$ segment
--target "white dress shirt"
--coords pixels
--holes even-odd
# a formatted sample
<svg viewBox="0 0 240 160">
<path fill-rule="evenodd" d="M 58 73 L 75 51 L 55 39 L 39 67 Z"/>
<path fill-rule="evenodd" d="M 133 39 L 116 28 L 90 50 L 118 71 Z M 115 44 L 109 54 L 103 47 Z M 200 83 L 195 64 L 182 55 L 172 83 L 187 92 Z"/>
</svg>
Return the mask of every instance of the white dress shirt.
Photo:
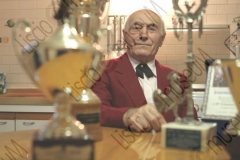
<svg viewBox="0 0 240 160">
<path fill-rule="evenodd" d="M 152 71 L 154 75 L 154 77 L 147 78 L 145 74 L 142 75 L 144 75 L 144 79 L 141 78 L 139 77 L 138 76 L 138 80 L 141 86 L 146 100 L 148 104 L 153 104 L 151 105 L 155 106 L 153 99 L 153 93 L 156 89 L 157 91 L 157 80 L 156 71 L 155 60 L 151 61 L 147 63 L 148 66 Z M 136 60 L 132 58 L 128 55 L 130 61 L 136 73 L 136 68 L 138 64 L 140 64 L 141 63 Z"/>
</svg>

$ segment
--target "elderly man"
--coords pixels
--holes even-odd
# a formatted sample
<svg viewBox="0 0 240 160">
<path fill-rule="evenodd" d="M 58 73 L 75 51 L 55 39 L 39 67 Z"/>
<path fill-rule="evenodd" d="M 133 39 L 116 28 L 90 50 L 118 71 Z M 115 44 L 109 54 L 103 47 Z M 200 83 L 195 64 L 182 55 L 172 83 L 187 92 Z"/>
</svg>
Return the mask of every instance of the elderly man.
<svg viewBox="0 0 240 160">
<path fill-rule="evenodd" d="M 153 98 L 153 92 L 158 88 L 164 91 L 169 86 L 169 82 L 167 79 L 168 74 L 174 70 L 160 64 L 155 58 L 155 56 L 158 50 L 162 45 L 166 35 L 163 21 L 157 14 L 149 10 L 138 10 L 129 16 L 127 20 L 123 31 L 124 39 L 127 45 L 127 52 L 119 58 L 109 60 L 108 66 L 98 82 L 94 85 L 92 89 L 102 101 L 101 112 L 101 125 L 119 127 L 129 127 L 138 131 L 151 130 L 151 129 L 160 130 L 162 124 L 176 120 L 172 110 L 166 111 L 168 112 L 159 113 L 154 105 Z M 178 107 L 178 114 L 181 118 L 186 115 L 186 104 Z"/>
</svg>

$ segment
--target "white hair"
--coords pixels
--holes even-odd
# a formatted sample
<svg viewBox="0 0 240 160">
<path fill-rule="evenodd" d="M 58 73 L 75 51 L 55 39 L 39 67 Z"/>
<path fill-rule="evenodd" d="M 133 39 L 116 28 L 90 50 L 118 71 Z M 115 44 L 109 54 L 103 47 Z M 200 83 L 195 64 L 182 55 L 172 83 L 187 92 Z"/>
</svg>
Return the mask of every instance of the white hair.
<svg viewBox="0 0 240 160">
<path fill-rule="evenodd" d="M 127 31 L 129 28 L 129 18 L 135 13 L 139 11 L 143 11 L 144 10 L 148 12 L 149 10 L 152 14 L 153 13 L 159 18 L 160 22 L 160 28 L 161 26 L 160 31 L 161 35 L 165 35 L 166 32 L 165 25 L 164 21 L 162 19 L 158 14 L 151 10 L 145 9 L 140 9 L 142 10 L 138 10 L 132 13 L 128 16 L 127 17 L 125 20 L 124 26 L 124 30 Z"/>
</svg>

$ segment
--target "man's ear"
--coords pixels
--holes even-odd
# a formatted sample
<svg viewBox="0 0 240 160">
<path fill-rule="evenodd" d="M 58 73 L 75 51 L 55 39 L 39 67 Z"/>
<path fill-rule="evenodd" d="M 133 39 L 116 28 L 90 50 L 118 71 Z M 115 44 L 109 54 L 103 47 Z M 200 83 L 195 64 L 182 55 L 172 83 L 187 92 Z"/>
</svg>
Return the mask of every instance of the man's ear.
<svg viewBox="0 0 240 160">
<path fill-rule="evenodd" d="M 123 33 L 123 39 L 125 43 L 127 44 L 127 46 L 132 46 L 133 44 L 130 44 L 134 42 L 131 42 L 131 41 L 134 41 L 134 38 L 131 37 L 131 35 L 125 30 L 123 28 L 122 33 Z M 131 39 L 131 41 L 130 40 Z M 130 41 L 130 42 L 129 41 Z"/>
<path fill-rule="evenodd" d="M 165 39 L 166 35 L 166 32 L 162 37 L 161 35 L 161 39 L 160 42 L 159 47 L 161 47 Z"/>
<path fill-rule="evenodd" d="M 128 36 L 129 38 L 128 32 L 127 32 L 123 29 L 122 31 L 123 35 L 123 39 L 125 43 L 127 43 L 126 39 L 127 39 Z"/>
<path fill-rule="evenodd" d="M 122 30 L 123 36 L 125 39 L 126 31 L 124 29 Z"/>
</svg>

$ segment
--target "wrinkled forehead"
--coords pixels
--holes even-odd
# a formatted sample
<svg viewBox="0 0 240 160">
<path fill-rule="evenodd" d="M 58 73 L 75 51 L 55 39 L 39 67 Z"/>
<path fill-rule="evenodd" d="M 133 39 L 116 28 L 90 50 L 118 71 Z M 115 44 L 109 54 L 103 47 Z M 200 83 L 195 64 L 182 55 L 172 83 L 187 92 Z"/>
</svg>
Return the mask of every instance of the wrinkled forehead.
<svg viewBox="0 0 240 160">
<path fill-rule="evenodd" d="M 137 11 L 130 15 L 127 20 L 126 24 L 125 29 L 130 29 L 128 28 L 136 22 L 140 22 L 147 25 L 150 24 L 154 24 L 158 26 L 160 29 L 161 25 L 160 27 L 161 23 L 161 20 L 159 16 L 155 13 L 149 10 L 139 10 L 141 11 Z"/>
</svg>

